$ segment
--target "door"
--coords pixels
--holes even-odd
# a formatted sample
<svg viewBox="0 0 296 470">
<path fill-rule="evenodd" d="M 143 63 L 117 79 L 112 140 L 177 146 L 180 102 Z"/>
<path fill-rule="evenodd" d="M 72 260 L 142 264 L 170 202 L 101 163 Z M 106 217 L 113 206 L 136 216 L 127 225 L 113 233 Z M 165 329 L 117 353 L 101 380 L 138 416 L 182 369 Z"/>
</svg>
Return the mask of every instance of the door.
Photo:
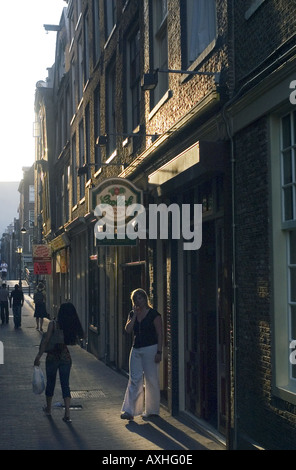
<svg viewBox="0 0 296 470">
<path fill-rule="evenodd" d="M 187 252 L 185 262 L 185 394 L 185 409 L 198 417 L 205 420 L 221 432 L 224 432 L 225 418 L 225 325 L 222 303 L 224 293 L 223 282 L 224 250 L 223 251 L 224 239 L 223 222 L 217 219 L 203 223 L 203 239 L 201 248 L 195 252 Z"/>
</svg>

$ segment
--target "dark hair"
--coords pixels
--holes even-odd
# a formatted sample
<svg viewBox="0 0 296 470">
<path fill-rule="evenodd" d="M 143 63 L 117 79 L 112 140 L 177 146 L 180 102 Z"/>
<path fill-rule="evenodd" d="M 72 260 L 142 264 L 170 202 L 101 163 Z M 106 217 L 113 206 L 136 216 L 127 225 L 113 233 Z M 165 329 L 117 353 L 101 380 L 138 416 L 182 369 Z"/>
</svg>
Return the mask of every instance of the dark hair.
<svg viewBox="0 0 296 470">
<path fill-rule="evenodd" d="M 76 344 L 79 339 L 83 338 L 84 334 L 77 312 L 73 304 L 69 302 L 61 304 L 58 314 L 57 320 L 60 327 L 63 331 L 64 335 L 64 340 L 65 344 L 72 345 Z"/>
</svg>

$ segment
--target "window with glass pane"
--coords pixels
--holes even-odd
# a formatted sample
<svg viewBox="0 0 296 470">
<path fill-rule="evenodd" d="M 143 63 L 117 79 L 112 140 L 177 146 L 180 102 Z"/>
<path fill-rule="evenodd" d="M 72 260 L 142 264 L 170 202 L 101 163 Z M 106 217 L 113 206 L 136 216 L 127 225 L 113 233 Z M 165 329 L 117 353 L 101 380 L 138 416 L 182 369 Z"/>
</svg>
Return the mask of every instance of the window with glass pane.
<svg viewBox="0 0 296 470">
<path fill-rule="evenodd" d="M 29 202 L 35 202 L 35 190 L 34 185 L 30 185 L 29 188 Z"/>
<path fill-rule="evenodd" d="M 32 228 L 34 227 L 34 210 L 29 210 L 29 227 Z"/>
<path fill-rule="evenodd" d="M 105 0 L 105 19 L 106 35 L 106 39 L 109 37 L 116 22 L 116 0 Z"/>
<path fill-rule="evenodd" d="M 296 220 L 296 206 L 295 202 L 296 180 L 295 152 L 296 148 L 296 113 L 294 112 L 282 117 L 282 123 L 281 148 L 282 170 L 282 188 L 283 210 L 283 220 L 284 222 Z"/>
<path fill-rule="evenodd" d="M 107 155 L 111 155 L 116 148 L 116 103 L 115 99 L 116 91 L 116 82 L 115 67 L 113 63 L 107 73 L 107 90 L 106 88 L 107 107 L 106 124 L 108 137 L 107 150 Z"/>
<path fill-rule="evenodd" d="M 85 156 L 84 135 L 84 125 L 82 120 L 79 125 L 79 164 L 81 168 L 85 163 Z M 80 178 L 80 198 L 83 198 L 85 195 L 85 191 L 86 175 L 84 174 L 78 178 Z"/>
<path fill-rule="evenodd" d="M 89 79 L 90 70 L 89 67 L 89 25 L 88 14 L 87 14 L 84 19 L 84 52 L 83 50 L 84 56 L 83 64 L 84 66 L 84 85 L 86 84 Z"/>
<path fill-rule="evenodd" d="M 93 36 L 94 40 L 94 55 L 95 61 L 94 59 L 95 64 L 98 60 L 100 56 L 100 26 L 99 5 L 99 0 L 95 0 L 94 3 L 94 13 L 93 11 L 94 26 L 93 30 L 94 30 Z"/>
<path fill-rule="evenodd" d="M 290 327 L 290 341 L 295 340 L 296 338 L 296 231 L 294 230 L 289 232 L 289 263 L 288 267 L 289 271 L 289 303 L 290 323 L 289 321 Z M 292 378 L 296 378 L 296 368 L 291 366 L 291 372 Z"/>
<path fill-rule="evenodd" d="M 168 53 L 167 20 L 167 0 L 154 0 L 153 7 L 153 32 L 154 36 L 153 40 L 154 58 L 154 69 L 159 69 L 168 70 Z M 154 92 L 154 96 L 153 99 L 155 105 L 161 98 L 168 89 L 168 73 L 158 73 L 158 84 Z"/>
<path fill-rule="evenodd" d="M 187 65 L 190 65 L 207 47 L 216 37 L 216 0 L 186 0 L 187 32 Z"/>
<path fill-rule="evenodd" d="M 96 139 L 101 133 L 101 126 L 100 122 L 101 118 L 101 114 L 100 93 L 100 85 L 99 83 L 95 90 L 94 99 L 94 117 L 95 135 Z M 98 144 L 95 147 L 95 171 L 97 171 L 101 166 L 101 148 Z"/>
<path fill-rule="evenodd" d="M 77 171 L 76 166 L 77 168 L 77 164 L 76 157 L 77 159 L 76 143 L 76 135 L 74 135 L 72 139 L 72 205 L 74 206 L 77 202 Z"/>
<path fill-rule="evenodd" d="M 130 41 L 130 85 L 132 104 L 132 129 L 134 129 L 138 126 L 140 119 L 140 33 L 138 29 L 137 31 L 132 37 Z"/>
</svg>

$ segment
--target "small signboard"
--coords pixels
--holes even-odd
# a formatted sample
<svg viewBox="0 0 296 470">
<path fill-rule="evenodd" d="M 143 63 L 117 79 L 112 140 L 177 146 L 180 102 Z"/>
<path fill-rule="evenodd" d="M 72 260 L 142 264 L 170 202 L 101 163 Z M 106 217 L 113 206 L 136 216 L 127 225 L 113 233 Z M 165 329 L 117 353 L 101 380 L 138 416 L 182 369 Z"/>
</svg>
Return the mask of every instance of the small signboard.
<svg viewBox="0 0 296 470">
<path fill-rule="evenodd" d="M 52 270 L 51 263 L 51 247 L 48 245 L 34 245 L 32 246 L 33 256 L 34 270 L 34 274 L 41 274 L 45 275 L 47 274 L 51 274 Z"/>
</svg>

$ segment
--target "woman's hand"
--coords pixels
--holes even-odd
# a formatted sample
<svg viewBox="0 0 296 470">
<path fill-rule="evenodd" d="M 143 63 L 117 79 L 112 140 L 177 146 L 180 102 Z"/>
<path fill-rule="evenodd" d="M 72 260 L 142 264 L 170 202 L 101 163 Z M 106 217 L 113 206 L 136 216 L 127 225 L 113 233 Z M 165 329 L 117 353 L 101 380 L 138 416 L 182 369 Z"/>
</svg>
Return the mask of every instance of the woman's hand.
<svg viewBox="0 0 296 470">
<path fill-rule="evenodd" d="M 34 366 L 39 366 L 40 364 L 40 356 L 41 358 L 40 354 L 37 354 L 37 355 L 34 361 Z"/>
<path fill-rule="evenodd" d="M 134 308 L 132 317 L 129 316 L 126 323 L 125 327 L 125 331 L 130 334 L 131 333 L 132 333 L 134 325 L 135 322 L 137 317 L 137 313 Z"/>
</svg>

